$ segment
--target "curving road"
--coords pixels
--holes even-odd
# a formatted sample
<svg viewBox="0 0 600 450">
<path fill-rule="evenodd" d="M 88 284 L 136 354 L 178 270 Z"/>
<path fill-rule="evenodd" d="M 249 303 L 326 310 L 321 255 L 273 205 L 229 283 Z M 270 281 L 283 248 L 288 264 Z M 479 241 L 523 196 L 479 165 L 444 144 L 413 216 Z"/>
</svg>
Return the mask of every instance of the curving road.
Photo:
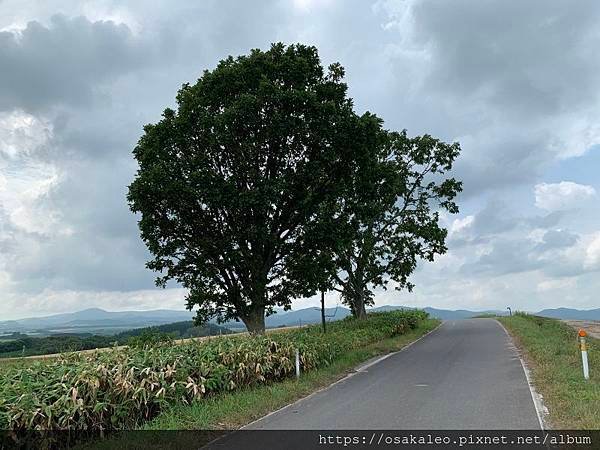
<svg viewBox="0 0 600 450">
<path fill-rule="evenodd" d="M 324 430 L 349 429 L 476 429 L 480 430 L 507 429 L 540 429 L 540 425 L 526 376 L 515 348 L 500 324 L 492 319 L 445 321 L 439 328 L 411 346 L 357 372 L 332 386 L 250 424 L 246 429 Z"/>
</svg>

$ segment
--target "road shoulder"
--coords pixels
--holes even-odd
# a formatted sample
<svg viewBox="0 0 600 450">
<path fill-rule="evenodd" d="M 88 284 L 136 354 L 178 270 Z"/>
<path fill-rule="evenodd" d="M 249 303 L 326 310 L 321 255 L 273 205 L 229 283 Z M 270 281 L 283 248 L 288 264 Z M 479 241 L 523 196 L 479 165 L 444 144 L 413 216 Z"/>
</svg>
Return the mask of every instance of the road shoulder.
<svg viewBox="0 0 600 450">
<path fill-rule="evenodd" d="M 540 427 L 542 430 L 551 429 L 549 418 L 549 412 L 544 403 L 543 397 L 537 390 L 532 381 L 530 366 L 532 364 L 531 359 L 527 357 L 526 351 L 516 343 L 518 342 L 518 337 L 512 335 L 501 322 L 497 320 L 497 321 L 511 341 L 513 346 L 514 351 L 518 356 L 521 363 L 535 408 Z"/>
<path fill-rule="evenodd" d="M 520 349 L 531 372 L 531 378 L 537 390 L 543 397 L 543 401 L 549 412 L 544 418 L 546 428 L 568 430 L 600 430 L 600 378 L 597 371 L 591 370 L 590 380 L 583 379 L 581 359 L 576 330 L 562 321 L 524 314 L 518 314 L 511 317 L 503 317 L 498 319 L 510 333 L 515 343 Z M 588 351 L 590 368 L 600 367 L 600 341 L 588 337 Z"/>
</svg>

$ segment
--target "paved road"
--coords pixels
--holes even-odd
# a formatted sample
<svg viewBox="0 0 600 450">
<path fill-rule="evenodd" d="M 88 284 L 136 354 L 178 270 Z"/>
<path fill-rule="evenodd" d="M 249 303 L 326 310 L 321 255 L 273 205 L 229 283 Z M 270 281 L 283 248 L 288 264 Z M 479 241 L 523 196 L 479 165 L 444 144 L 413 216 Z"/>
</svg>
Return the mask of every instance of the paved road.
<svg viewBox="0 0 600 450">
<path fill-rule="evenodd" d="M 472 319 L 445 322 L 435 331 L 410 347 L 383 360 L 330 387 L 249 425 L 248 429 L 329 429 L 490 429 L 541 429 L 526 378 L 516 351 L 499 323 L 491 319 Z"/>
</svg>

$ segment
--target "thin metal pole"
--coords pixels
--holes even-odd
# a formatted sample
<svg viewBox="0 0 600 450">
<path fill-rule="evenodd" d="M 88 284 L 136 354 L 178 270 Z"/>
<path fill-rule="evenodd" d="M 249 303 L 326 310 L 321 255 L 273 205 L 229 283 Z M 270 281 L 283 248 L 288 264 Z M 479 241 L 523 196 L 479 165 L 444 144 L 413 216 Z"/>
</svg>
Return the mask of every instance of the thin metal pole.
<svg viewBox="0 0 600 450">
<path fill-rule="evenodd" d="M 321 290 L 321 317 L 322 323 L 323 333 L 326 333 L 326 328 L 325 309 L 325 291 Z"/>
</svg>

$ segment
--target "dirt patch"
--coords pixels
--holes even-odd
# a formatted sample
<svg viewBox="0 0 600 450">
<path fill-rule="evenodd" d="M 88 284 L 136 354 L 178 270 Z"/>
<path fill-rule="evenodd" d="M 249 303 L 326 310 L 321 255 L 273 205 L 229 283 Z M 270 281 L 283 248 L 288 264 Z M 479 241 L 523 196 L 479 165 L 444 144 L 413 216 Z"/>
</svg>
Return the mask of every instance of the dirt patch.
<svg viewBox="0 0 600 450">
<path fill-rule="evenodd" d="M 600 321 L 573 320 L 564 320 L 564 322 L 577 329 L 583 329 L 591 336 L 595 338 L 600 339 Z"/>
</svg>

